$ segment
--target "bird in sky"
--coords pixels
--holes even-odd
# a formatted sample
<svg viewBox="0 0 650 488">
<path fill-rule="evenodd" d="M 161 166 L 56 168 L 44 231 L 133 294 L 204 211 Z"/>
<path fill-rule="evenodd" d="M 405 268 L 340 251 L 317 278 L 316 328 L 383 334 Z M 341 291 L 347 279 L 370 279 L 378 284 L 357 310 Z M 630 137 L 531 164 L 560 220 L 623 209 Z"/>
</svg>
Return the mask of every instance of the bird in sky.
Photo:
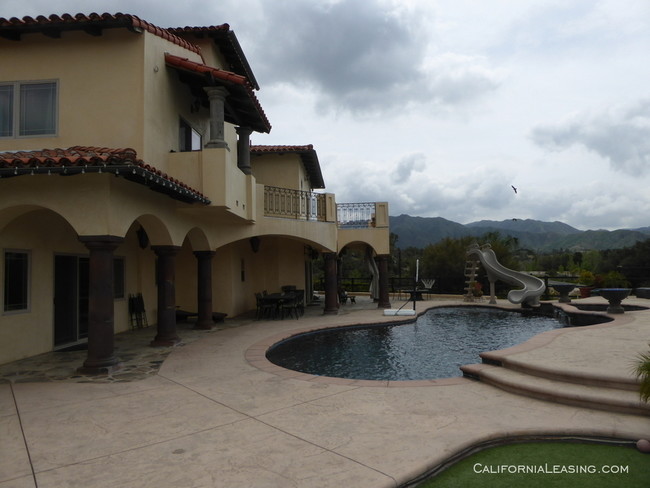
<svg viewBox="0 0 650 488">
<path fill-rule="evenodd" d="M 517 193 L 517 188 L 515 186 L 511 185 L 511 186 L 514 191 L 516 195 Z"/>
</svg>

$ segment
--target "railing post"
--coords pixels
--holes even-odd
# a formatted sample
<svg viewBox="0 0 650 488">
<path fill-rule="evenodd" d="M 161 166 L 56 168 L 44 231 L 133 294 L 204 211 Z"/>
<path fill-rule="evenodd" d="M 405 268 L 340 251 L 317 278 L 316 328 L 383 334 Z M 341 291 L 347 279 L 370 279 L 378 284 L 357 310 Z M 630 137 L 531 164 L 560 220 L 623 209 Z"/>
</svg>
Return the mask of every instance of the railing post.
<svg viewBox="0 0 650 488">
<path fill-rule="evenodd" d="M 337 212 L 337 223 L 340 228 L 359 228 L 374 227 L 376 224 L 376 205 L 373 201 L 368 203 L 343 203 L 337 204 L 336 210 Z"/>
<path fill-rule="evenodd" d="M 265 216 L 279 217 L 296 219 L 325 221 L 325 195 L 306 191 L 284 188 L 264 186 L 264 212 Z"/>
</svg>

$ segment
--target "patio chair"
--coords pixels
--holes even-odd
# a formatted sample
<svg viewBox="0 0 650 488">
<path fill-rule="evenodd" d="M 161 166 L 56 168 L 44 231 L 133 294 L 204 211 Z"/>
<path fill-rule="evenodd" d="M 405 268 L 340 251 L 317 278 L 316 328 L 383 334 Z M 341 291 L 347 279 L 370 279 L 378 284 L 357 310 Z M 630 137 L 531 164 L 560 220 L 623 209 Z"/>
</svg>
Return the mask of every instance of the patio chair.
<svg viewBox="0 0 650 488">
<path fill-rule="evenodd" d="M 348 299 L 349 299 L 351 304 L 356 302 L 356 296 L 350 295 L 349 296 L 345 290 L 341 290 L 339 294 L 339 299 L 341 304 L 346 304 Z"/>
<path fill-rule="evenodd" d="M 128 304 L 131 329 L 133 330 L 149 326 L 143 299 L 141 292 L 136 295 L 130 294 L 128 298 Z"/>
<path fill-rule="evenodd" d="M 270 301 L 265 299 L 266 293 L 255 293 L 256 301 L 256 319 L 260 320 L 263 318 L 275 318 L 276 310 L 276 304 Z"/>
<path fill-rule="evenodd" d="M 299 317 L 299 311 L 300 293 L 296 292 L 288 292 L 280 301 L 279 306 L 280 318 L 284 319 L 286 315 L 292 316 L 298 319 Z M 304 289 L 302 293 L 304 297 Z"/>
<path fill-rule="evenodd" d="M 296 290 L 296 309 L 300 316 L 304 315 L 305 311 L 305 290 Z"/>
</svg>

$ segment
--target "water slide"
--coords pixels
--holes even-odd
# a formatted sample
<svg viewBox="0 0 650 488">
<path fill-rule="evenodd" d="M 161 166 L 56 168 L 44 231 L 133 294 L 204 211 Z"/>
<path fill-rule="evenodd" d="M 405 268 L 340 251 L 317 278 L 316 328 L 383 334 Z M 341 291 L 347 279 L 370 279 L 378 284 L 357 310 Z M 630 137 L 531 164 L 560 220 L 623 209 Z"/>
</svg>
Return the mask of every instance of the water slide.
<svg viewBox="0 0 650 488">
<path fill-rule="evenodd" d="M 539 306 L 539 300 L 546 288 L 543 280 L 528 274 L 506 268 L 499 263 L 494 252 L 488 244 L 480 247 L 475 243 L 467 252 L 468 256 L 477 256 L 481 262 L 488 275 L 490 282 L 501 280 L 516 286 L 521 286 L 521 289 L 510 290 L 507 297 L 511 303 L 534 307 Z"/>
</svg>

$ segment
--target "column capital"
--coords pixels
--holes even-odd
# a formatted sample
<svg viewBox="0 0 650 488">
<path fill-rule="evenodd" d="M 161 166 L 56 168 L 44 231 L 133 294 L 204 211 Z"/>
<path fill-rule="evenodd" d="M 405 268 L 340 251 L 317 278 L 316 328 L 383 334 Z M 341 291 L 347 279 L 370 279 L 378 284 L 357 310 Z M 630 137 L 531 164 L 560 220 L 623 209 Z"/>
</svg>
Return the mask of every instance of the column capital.
<svg viewBox="0 0 650 488">
<path fill-rule="evenodd" d="M 87 236 L 83 236 L 79 236 L 78 239 L 81 242 L 89 249 L 94 248 L 99 249 L 103 248 L 108 249 L 114 249 L 120 245 L 125 241 L 123 237 L 108 235 L 99 235 Z"/>
<path fill-rule="evenodd" d="M 157 256 L 164 255 L 170 255 L 172 256 L 177 254 L 181 250 L 181 246 L 167 245 L 152 245 L 151 248 Z"/>
<path fill-rule="evenodd" d="M 193 254 L 198 258 L 202 257 L 206 258 L 210 258 L 214 256 L 216 253 L 216 251 L 206 250 L 202 250 L 204 251 L 193 251 Z"/>
<path fill-rule="evenodd" d="M 217 99 L 225 100 L 229 93 L 227 89 L 223 87 L 217 86 L 208 86 L 202 88 L 207 94 L 210 100 Z"/>
<path fill-rule="evenodd" d="M 238 135 L 249 136 L 252 134 L 253 130 L 251 127 L 245 126 L 236 126 L 235 128 L 236 132 Z"/>
</svg>

